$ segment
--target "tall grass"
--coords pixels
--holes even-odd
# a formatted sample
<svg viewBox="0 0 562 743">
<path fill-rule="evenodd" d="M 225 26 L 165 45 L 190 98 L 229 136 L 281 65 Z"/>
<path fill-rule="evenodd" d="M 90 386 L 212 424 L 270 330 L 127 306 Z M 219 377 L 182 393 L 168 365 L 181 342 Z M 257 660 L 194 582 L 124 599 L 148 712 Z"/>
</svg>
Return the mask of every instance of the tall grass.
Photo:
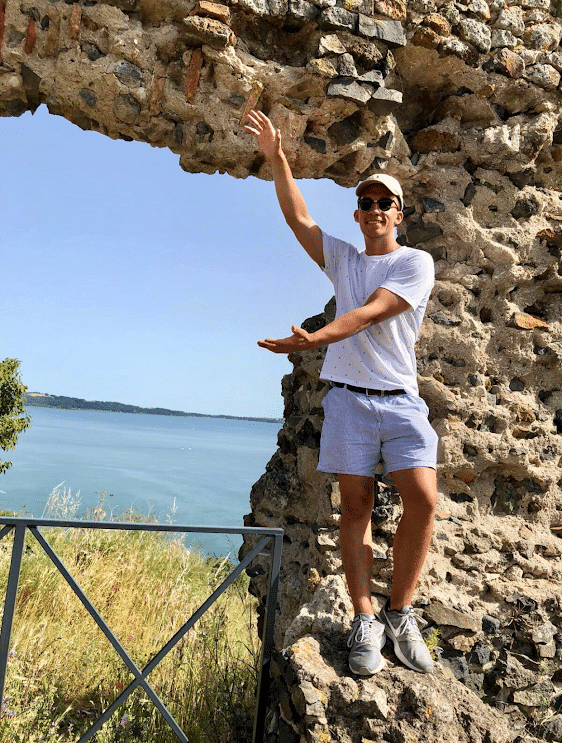
<svg viewBox="0 0 562 743">
<path fill-rule="evenodd" d="M 35 539 L 28 533 L 23 559 L 0 724 L 0 743 L 69 743 L 77 740 L 134 678 Z M 226 559 L 207 558 L 185 547 L 182 541 L 157 532 L 49 528 L 41 531 L 135 662 L 141 669 L 183 624 L 232 569 Z M 222 595 L 147 678 L 192 743 L 239 743 L 250 740 L 253 719 L 258 643 L 253 629 L 255 602 L 247 593 L 247 579 L 244 574 Z M 94 738 L 99 743 L 169 743 L 177 738 L 142 689 L 137 689 Z M 52 496 L 49 516 L 73 517 L 76 510 L 71 494 L 59 488 Z M 0 590 L 5 590 L 12 547 L 9 536 L 0 541 Z M 102 503 L 86 518 L 104 521 L 106 517 Z M 117 520 L 140 521 L 139 516 L 127 511 Z"/>
</svg>

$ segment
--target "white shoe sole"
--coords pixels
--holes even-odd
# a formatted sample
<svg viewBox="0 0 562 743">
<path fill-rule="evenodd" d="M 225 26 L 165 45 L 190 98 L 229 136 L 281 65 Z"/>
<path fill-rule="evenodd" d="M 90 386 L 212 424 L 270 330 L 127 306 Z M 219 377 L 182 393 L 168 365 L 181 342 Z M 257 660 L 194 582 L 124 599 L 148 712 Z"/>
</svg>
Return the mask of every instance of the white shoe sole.
<svg viewBox="0 0 562 743">
<path fill-rule="evenodd" d="M 433 670 L 433 666 L 426 670 L 422 668 L 417 667 L 410 661 L 405 657 L 401 650 L 397 637 L 385 626 L 385 632 L 388 638 L 393 641 L 394 649 L 395 654 L 400 661 L 407 667 L 417 672 L 422 673 L 431 673 Z"/>
<path fill-rule="evenodd" d="M 359 670 L 355 670 L 350 663 L 349 665 L 350 670 L 356 675 L 365 676 L 370 676 L 375 674 L 379 672 L 386 665 L 386 661 L 383 656 L 379 665 L 373 670 L 368 670 L 363 668 Z"/>
<path fill-rule="evenodd" d="M 365 668 L 361 668 L 361 670 L 356 670 L 352 667 L 351 662 L 348 661 L 349 668 L 354 674 L 364 676 L 368 676 L 373 675 L 379 672 L 386 664 L 385 658 L 381 654 L 381 660 L 377 667 L 372 671 Z M 386 634 L 383 634 L 380 641 L 380 649 L 381 651 L 386 642 Z"/>
</svg>

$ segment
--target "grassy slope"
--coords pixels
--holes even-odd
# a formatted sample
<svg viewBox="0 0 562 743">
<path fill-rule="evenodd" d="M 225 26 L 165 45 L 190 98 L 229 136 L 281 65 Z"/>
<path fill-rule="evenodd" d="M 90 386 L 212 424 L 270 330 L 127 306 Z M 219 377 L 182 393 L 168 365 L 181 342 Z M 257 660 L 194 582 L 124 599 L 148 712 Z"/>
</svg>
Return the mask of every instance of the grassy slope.
<svg viewBox="0 0 562 743">
<path fill-rule="evenodd" d="M 34 538 L 28 534 L 23 561 L 0 724 L 0 743 L 22 743 L 75 741 L 131 680 L 132 676 Z M 153 532 L 130 532 L 48 529 L 43 533 L 138 666 L 142 667 L 182 625 L 230 571 L 228 562 L 204 557 L 186 549 L 181 542 Z M 255 602 L 247 593 L 247 577 L 242 575 L 149 676 L 149 682 L 165 702 L 191 743 L 233 743 L 251 739 L 258 644 L 253 630 Z M 94 739 L 99 743 L 134 742 L 168 743 L 177 739 L 143 692 L 136 690 Z M 9 567 L 11 536 L 0 541 L 0 591 L 6 584 Z M 88 517 L 105 518 L 100 507 Z M 139 518 L 126 513 L 124 522 Z"/>
</svg>

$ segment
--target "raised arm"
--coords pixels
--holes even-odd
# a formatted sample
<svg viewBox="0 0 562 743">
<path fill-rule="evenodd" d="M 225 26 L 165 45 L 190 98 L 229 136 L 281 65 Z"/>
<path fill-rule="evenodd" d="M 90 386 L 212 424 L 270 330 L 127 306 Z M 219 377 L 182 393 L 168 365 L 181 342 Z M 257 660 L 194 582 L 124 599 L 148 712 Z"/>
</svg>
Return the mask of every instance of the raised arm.
<svg viewBox="0 0 562 743">
<path fill-rule="evenodd" d="M 291 328 L 293 335 L 283 339 L 267 339 L 257 342 L 259 346 L 276 353 L 285 353 L 316 348 L 336 342 L 356 334 L 375 324 L 401 313 L 410 307 L 409 303 L 403 298 L 384 288 L 378 288 L 364 305 L 343 315 L 314 333 L 309 333 L 301 328 L 295 326 Z"/>
<path fill-rule="evenodd" d="M 260 111 L 251 111 L 248 115 L 244 129 L 256 138 L 263 153 L 271 164 L 276 192 L 280 207 L 287 223 L 294 233 L 296 238 L 312 259 L 322 267 L 324 266 L 324 259 L 321 230 L 311 217 L 306 206 L 304 199 L 294 180 L 290 167 L 282 148 L 281 133 L 279 129 L 275 129 L 269 118 Z"/>
</svg>

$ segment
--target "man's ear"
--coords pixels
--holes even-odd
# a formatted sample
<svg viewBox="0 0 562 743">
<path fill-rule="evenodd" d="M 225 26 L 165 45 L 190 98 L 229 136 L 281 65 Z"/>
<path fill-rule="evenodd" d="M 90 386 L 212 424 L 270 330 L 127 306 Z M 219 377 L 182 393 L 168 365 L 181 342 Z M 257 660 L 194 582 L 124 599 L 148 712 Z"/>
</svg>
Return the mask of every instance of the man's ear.
<svg viewBox="0 0 562 743">
<path fill-rule="evenodd" d="M 357 208 L 354 212 L 354 219 L 358 224 L 359 220 L 359 211 Z"/>
<path fill-rule="evenodd" d="M 395 224 L 397 225 L 401 223 L 403 221 L 404 217 L 404 215 L 402 211 L 399 211 L 396 216 L 396 220 Z"/>
</svg>

